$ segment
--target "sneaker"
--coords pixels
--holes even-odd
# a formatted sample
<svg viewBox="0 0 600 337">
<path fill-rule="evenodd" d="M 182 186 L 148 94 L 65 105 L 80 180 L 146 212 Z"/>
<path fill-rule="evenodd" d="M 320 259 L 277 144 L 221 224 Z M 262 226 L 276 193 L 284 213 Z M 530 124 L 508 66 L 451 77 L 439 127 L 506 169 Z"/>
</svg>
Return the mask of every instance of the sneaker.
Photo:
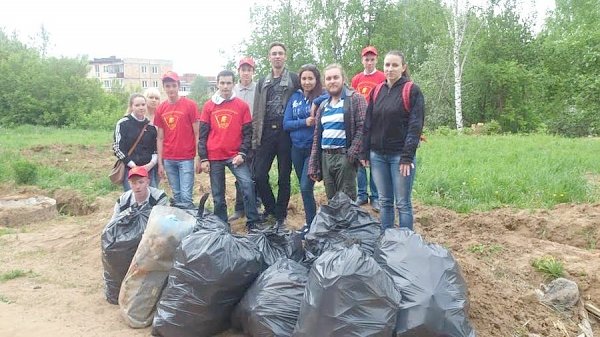
<svg viewBox="0 0 600 337">
<path fill-rule="evenodd" d="M 358 198 L 355 203 L 359 206 L 360 206 L 364 205 L 368 203 L 368 199 L 364 198 L 366 199 Z"/>
<path fill-rule="evenodd" d="M 239 211 L 235 211 L 228 219 L 228 221 L 234 221 L 242 218 L 245 217 L 245 212 L 241 210 L 237 210 Z"/>
<path fill-rule="evenodd" d="M 295 232 L 298 234 L 304 239 L 306 235 L 309 231 L 310 229 L 310 225 L 308 225 L 305 223 L 303 227 Z"/>
<path fill-rule="evenodd" d="M 380 206 L 378 201 L 377 200 L 373 200 L 371 203 L 371 206 L 374 211 L 378 213 L 380 212 Z"/>
</svg>

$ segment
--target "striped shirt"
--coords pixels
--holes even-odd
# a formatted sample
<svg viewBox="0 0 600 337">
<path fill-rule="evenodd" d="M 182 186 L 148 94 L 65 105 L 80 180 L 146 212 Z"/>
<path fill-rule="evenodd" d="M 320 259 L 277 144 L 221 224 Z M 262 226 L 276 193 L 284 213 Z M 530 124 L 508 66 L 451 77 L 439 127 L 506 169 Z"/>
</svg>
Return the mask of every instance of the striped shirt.
<svg viewBox="0 0 600 337">
<path fill-rule="evenodd" d="M 344 119 L 344 110 L 343 106 L 344 100 L 340 99 L 335 105 L 330 103 L 325 107 L 321 118 L 321 122 L 323 129 L 321 144 L 321 149 L 336 149 L 345 147 L 346 143 L 346 137 Z"/>
</svg>

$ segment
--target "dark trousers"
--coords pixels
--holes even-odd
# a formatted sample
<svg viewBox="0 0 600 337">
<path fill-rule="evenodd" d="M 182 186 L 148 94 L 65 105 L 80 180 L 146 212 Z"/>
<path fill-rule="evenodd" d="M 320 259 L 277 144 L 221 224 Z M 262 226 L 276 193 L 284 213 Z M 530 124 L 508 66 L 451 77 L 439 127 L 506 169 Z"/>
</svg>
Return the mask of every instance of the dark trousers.
<svg viewBox="0 0 600 337">
<path fill-rule="evenodd" d="M 291 188 L 290 185 L 290 177 L 292 168 L 291 153 L 291 140 L 289 134 L 281 129 L 264 131 L 260 147 L 256 150 L 254 161 L 254 170 L 257 190 L 264 206 L 266 215 L 272 215 L 279 220 L 285 219 L 287 215 L 287 208 L 290 197 Z M 275 157 L 277 157 L 278 179 L 278 185 L 277 198 L 276 200 L 269 182 L 269 172 Z"/>
</svg>

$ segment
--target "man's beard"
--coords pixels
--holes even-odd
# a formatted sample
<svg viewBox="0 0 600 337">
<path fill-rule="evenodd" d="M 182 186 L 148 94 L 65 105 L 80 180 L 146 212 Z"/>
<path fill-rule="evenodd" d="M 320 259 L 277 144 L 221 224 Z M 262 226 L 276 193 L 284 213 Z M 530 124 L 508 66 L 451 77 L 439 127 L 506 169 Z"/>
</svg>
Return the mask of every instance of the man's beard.
<svg viewBox="0 0 600 337">
<path fill-rule="evenodd" d="M 330 91 L 328 90 L 329 95 L 332 96 L 339 96 L 341 94 L 343 86 L 340 86 L 339 89 L 334 89 L 337 91 Z"/>
</svg>

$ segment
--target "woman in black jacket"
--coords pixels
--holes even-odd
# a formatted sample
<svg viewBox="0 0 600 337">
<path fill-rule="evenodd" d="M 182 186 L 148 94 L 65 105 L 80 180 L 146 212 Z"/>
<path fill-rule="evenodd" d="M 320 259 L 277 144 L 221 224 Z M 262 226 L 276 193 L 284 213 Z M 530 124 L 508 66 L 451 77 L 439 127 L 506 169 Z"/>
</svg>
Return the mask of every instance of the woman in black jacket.
<svg viewBox="0 0 600 337">
<path fill-rule="evenodd" d="M 379 192 L 379 199 L 381 210 L 381 224 L 383 229 L 394 227 L 395 207 L 399 212 L 399 226 L 413 229 L 413 216 L 411 196 L 415 172 L 415 154 L 419 143 L 424 121 L 424 98 L 419 88 L 410 81 L 405 56 L 400 51 L 391 51 L 386 54 L 384 61 L 384 73 L 387 80 L 371 91 L 371 99 L 368 107 L 365 126 L 366 132 L 364 143 L 366 151 L 363 165 L 370 165 L 374 181 Z"/>
<path fill-rule="evenodd" d="M 145 116 L 146 110 L 146 98 L 140 94 L 131 94 L 129 101 L 128 114 L 119 120 L 116 125 L 114 136 L 113 150 L 118 159 L 124 162 L 126 166 L 125 178 L 127 176 L 129 169 L 138 166 L 144 166 L 149 173 L 151 187 L 158 187 L 158 177 L 156 165 L 158 160 L 156 145 L 157 133 L 156 129 Z M 144 130 L 140 140 L 131 154 L 127 154 L 142 131 Z M 124 179 L 123 184 L 124 191 L 128 191 L 130 187 L 127 179 Z"/>
</svg>

